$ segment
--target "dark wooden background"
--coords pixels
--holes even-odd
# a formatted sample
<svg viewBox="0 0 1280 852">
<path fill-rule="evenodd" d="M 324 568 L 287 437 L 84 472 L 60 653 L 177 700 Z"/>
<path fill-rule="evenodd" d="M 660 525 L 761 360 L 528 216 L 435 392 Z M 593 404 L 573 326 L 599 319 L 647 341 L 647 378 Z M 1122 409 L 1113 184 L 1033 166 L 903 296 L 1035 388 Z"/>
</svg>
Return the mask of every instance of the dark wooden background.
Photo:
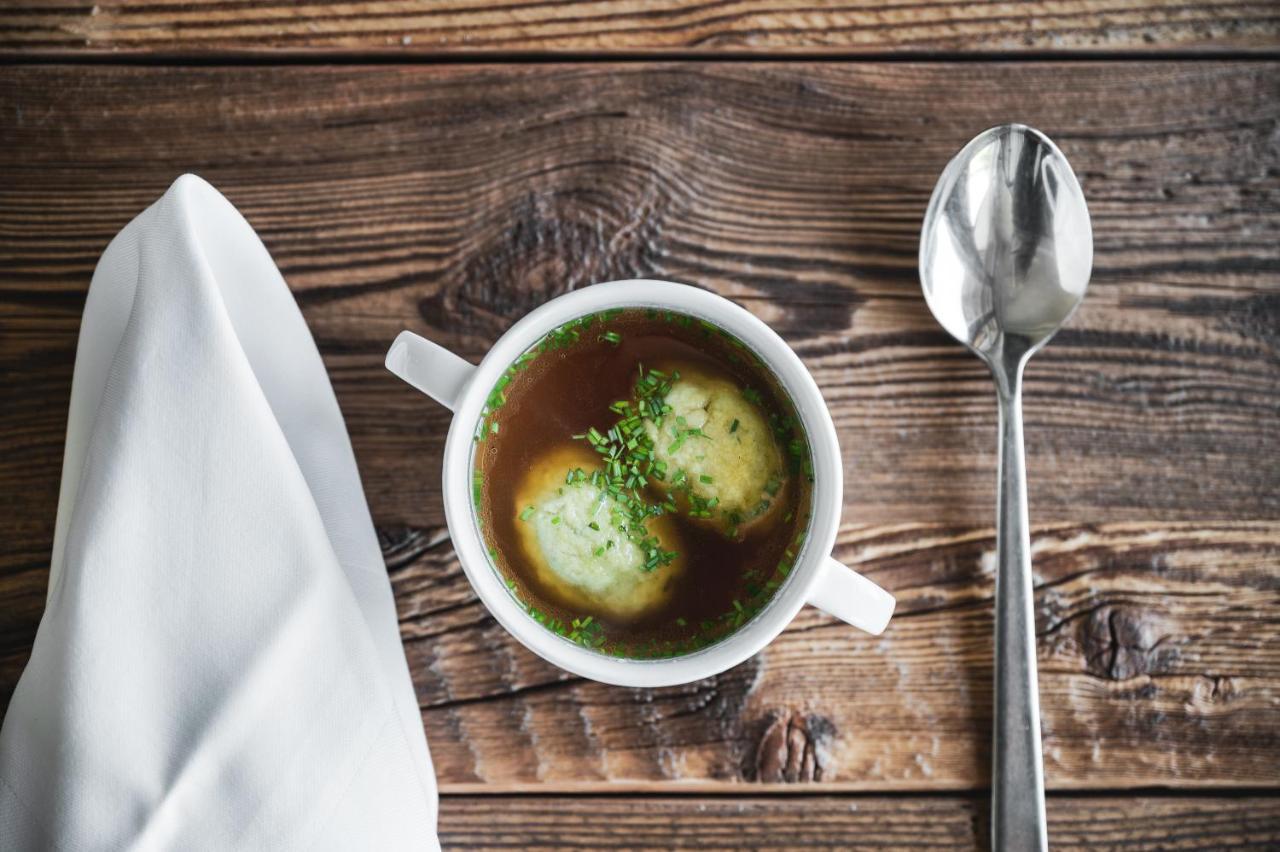
<svg viewBox="0 0 1280 852">
<path fill-rule="evenodd" d="M 42 611 L 77 328 L 92 267 L 111 236 L 186 170 L 218 185 L 259 231 L 297 296 L 328 364 L 356 449 L 400 609 L 404 639 L 443 793 L 441 835 L 447 847 L 965 847 L 988 842 L 995 405 L 984 369 L 934 325 L 920 297 L 915 267 L 919 223 L 937 172 L 971 134 L 1004 120 L 1028 121 L 1054 136 L 1076 167 L 1092 209 L 1097 255 L 1089 298 L 1077 317 L 1030 366 L 1025 397 L 1050 833 L 1056 848 L 1276 848 L 1280 841 L 1280 11 L 1273 2 L 796 3 L 788 0 L 480 3 L 82 3 L 30 1 L 0 5 L 0 509 L 0 709 L 22 670 Z M 680 688 L 628 691 L 571 678 L 523 650 L 487 616 L 465 582 L 444 530 L 438 483 L 446 413 L 381 369 L 386 344 L 406 326 L 475 358 L 528 309 L 574 287 L 638 274 L 690 281 L 735 299 L 779 330 L 814 372 L 840 429 L 848 484 L 837 554 L 898 595 L 899 613 L 883 637 L 867 637 L 809 609 L 765 652 L 721 676 Z"/>
</svg>

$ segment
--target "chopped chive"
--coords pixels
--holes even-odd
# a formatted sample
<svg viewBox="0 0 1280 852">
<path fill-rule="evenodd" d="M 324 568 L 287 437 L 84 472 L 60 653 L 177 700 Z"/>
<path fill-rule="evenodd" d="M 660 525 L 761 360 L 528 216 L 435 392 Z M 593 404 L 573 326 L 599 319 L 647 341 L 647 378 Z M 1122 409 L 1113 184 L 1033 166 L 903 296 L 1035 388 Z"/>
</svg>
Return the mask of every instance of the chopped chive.
<svg viewBox="0 0 1280 852">
<path fill-rule="evenodd" d="M 577 440 L 585 440 L 599 456 L 600 466 L 589 474 L 578 467 L 565 473 L 565 486 L 588 482 L 600 492 L 600 500 L 610 499 L 609 517 L 611 526 L 639 547 L 644 556 L 642 568 L 651 571 L 676 559 L 678 553 L 661 549 L 659 540 L 648 534 L 647 521 L 677 508 L 669 495 L 663 503 L 651 503 L 645 493 L 651 479 L 666 480 L 668 466 L 654 458 L 655 448 L 646 428 L 646 421 L 658 422 L 672 412 L 665 399 L 679 374 L 640 367 L 635 380 L 633 400 L 615 400 L 607 408 L 619 418 L 604 429 L 591 425 L 585 432 L 572 436 Z M 588 327 L 593 320 L 608 317 L 596 315 L 567 323 L 546 337 L 544 349 L 570 345 L 579 339 L 578 331 Z M 700 429 L 692 429 L 685 423 L 676 438 L 682 441 L 696 436 L 706 437 Z M 616 344 L 622 339 L 620 334 L 601 329 L 599 338 Z M 598 553 L 614 548 L 619 540 L 611 538 L 595 549 Z M 603 522 L 590 521 L 588 526 L 595 531 L 601 531 Z M 702 508 L 710 517 L 710 505 L 704 502 Z M 551 524 L 559 524 L 561 517 L 555 516 Z"/>
<path fill-rule="evenodd" d="M 535 511 L 535 507 L 531 506 L 527 506 L 520 514 L 518 518 L 522 521 L 528 521 Z"/>
<path fill-rule="evenodd" d="M 614 345 L 618 345 L 621 341 L 621 335 L 616 332 L 608 331 L 602 334 L 599 339 Z"/>
<path fill-rule="evenodd" d="M 699 478 L 701 483 L 708 484 L 712 484 L 714 480 L 711 476 L 707 475 L 700 475 Z"/>
<path fill-rule="evenodd" d="M 739 420 L 735 418 L 732 423 L 728 432 L 733 433 L 738 430 L 740 424 Z"/>
</svg>

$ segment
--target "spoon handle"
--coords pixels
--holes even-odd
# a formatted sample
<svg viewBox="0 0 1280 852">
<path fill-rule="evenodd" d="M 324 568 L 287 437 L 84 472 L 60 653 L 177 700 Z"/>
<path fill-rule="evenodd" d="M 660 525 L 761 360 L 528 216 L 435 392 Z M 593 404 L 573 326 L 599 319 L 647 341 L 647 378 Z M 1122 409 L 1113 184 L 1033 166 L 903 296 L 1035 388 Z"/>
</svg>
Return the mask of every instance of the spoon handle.
<svg viewBox="0 0 1280 852">
<path fill-rule="evenodd" d="M 997 376 L 1000 419 L 1000 455 L 997 540 L 998 564 L 995 592 L 995 680 L 992 839 L 996 852 L 1022 852 L 1026 850 L 1047 850 L 1040 720 L 1037 680 L 1036 648 L 1021 400 L 1021 363 L 1004 376 Z"/>
</svg>

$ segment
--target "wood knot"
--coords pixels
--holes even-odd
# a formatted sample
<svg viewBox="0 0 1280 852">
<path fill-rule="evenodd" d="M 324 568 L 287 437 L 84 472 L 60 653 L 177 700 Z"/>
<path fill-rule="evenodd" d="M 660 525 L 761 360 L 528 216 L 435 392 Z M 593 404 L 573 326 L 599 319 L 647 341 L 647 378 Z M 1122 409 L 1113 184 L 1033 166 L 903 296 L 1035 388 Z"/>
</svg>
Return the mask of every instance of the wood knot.
<svg viewBox="0 0 1280 852">
<path fill-rule="evenodd" d="M 1086 671 L 1096 676 L 1113 680 L 1122 681 L 1146 674 L 1156 674 L 1178 655 L 1173 648 L 1160 649 L 1165 637 L 1158 637 L 1156 626 L 1149 615 L 1129 607 L 1103 606 L 1094 610 L 1082 624 L 1080 642 L 1085 659 Z"/>
<path fill-rule="evenodd" d="M 556 296 L 599 281 L 652 276 L 661 270 L 661 238 L 666 196 L 639 186 L 627 186 L 589 170 L 580 186 L 567 176 L 565 185 L 550 186 L 531 191 L 500 210 L 500 218 L 479 229 L 475 239 L 482 241 L 468 256 L 463 266 L 440 291 L 419 303 L 420 313 L 429 324 L 447 319 L 450 332 L 492 338 L 506 330 L 519 317 Z"/>
<path fill-rule="evenodd" d="M 1192 688 L 1190 703 L 1198 708 L 1202 713 L 1206 711 L 1210 705 L 1227 705 L 1241 697 L 1242 691 L 1235 678 L 1224 675 L 1203 674 L 1197 677 Z"/>
<path fill-rule="evenodd" d="M 376 527 L 376 532 L 383 559 L 390 573 L 413 563 L 422 556 L 449 540 L 447 528 L 420 528 L 399 524 Z"/>
<path fill-rule="evenodd" d="M 772 714 L 756 749 L 753 775 L 755 780 L 766 783 L 790 782 L 819 782 L 830 759 L 828 745 L 837 733 L 834 724 L 824 716 L 787 711 Z"/>
</svg>

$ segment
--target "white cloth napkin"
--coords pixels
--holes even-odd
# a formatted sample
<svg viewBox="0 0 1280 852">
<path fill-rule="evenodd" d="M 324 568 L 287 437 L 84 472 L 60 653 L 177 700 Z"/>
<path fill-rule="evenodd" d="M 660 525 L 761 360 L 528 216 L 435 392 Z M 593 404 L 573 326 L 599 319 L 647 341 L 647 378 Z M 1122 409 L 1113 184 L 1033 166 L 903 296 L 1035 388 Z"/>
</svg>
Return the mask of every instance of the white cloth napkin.
<svg viewBox="0 0 1280 852">
<path fill-rule="evenodd" d="M 399 634 L 393 600 L 342 418 L 318 352 L 283 279 L 253 230 L 221 194 L 189 174 L 124 229 L 108 247 L 95 272 L 84 312 L 75 369 L 47 608 L 0 734 L 0 850 L 365 850 L 436 849 L 437 788 Z"/>
</svg>

